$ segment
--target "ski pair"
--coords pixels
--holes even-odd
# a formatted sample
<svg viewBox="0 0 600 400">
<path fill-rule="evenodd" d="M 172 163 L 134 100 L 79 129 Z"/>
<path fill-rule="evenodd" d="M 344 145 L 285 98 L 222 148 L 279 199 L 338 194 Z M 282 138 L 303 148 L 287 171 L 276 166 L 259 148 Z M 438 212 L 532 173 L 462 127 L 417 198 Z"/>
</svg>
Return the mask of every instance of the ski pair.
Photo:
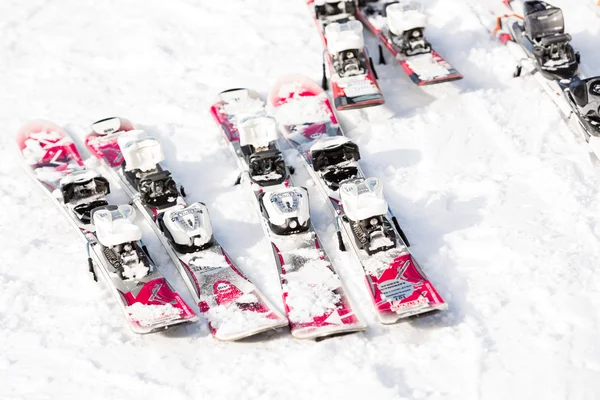
<svg viewBox="0 0 600 400">
<path fill-rule="evenodd" d="M 367 0 L 358 0 L 357 17 L 378 38 L 379 64 L 385 64 L 382 48 L 382 44 L 387 48 L 413 82 L 419 86 L 429 85 L 462 79 L 462 75 L 439 54 L 425 37 L 424 32 L 427 25 L 427 18 L 420 3 L 411 1 Z"/>
<path fill-rule="evenodd" d="M 361 21 L 378 38 L 379 64 L 385 64 L 382 45 L 386 46 L 413 82 L 419 86 L 428 85 L 462 79 L 462 75 L 441 56 L 423 36 L 428 21 L 420 4 L 411 1 L 363 0 L 308 0 L 308 6 L 313 12 L 313 17 L 325 45 L 332 85 L 334 104 L 338 110 L 383 104 L 383 95 L 376 103 L 371 97 L 364 98 L 368 89 L 363 89 L 361 96 L 353 95 L 354 87 L 366 88 L 365 80 L 371 81 L 381 95 L 375 80 L 377 76 L 371 58 L 366 58 L 362 26 L 357 20 Z M 323 63 L 323 88 L 326 89 L 326 67 Z M 359 62 L 362 53 L 369 64 Z M 376 95 L 369 93 L 372 97 Z"/>
<path fill-rule="evenodd" d="M 342 230 L 361 263 L 378 316 L 382 323 L 394 323 L 408 316 L 446 309 L 447 305 L 422 271 L 408 250 L 408 241 L 391 213 L 383 196 L 381 183 L 376 178 L 365 178 L 356 162 L 360 157 L 357 146 L 344 137 L 325 93 L 320 87 L 307 78 L 296 75 L 281 79 L 271 93 L 270 100 L 288 143 L 302 154 L 312 177 L 323 195 L 329 199 L 336 218 L 336 225 L 341 251 L 345 248 L 342 238 Z M 291 210 L 300 210 L 299 202 L 288 201 L 279 213 L 270 211 L 269 202 L 278 203 L 277 198 L 272 195 L 275 191 L 292 192 L 295 188 L 280 189 L 271 185 L 291 186 L 291 179 L 277 147 L 278 133 L 275 120 L 266 114 L 265 104 L 255 92 L 245 89 L 234 89 L 220 93 L 221 100 L 212 107 L 211 112 L 228 140 L 248 183 L 254 191 L 266 236 L 270 239 L 281 275 L 285 300 L 294 287 L 289 284 L 288 263 L 281 253 L 278 241 L 284 240 L 285 233 L 273 228 L 274 223 L 290 223 L 280 213 L 289 218 Z M 320 277 L 314 271 L 303 275 L 308 283 L 318 286 Z M 293 258 L 289 264 L 296 270 L 302 271 L 304 267 L 293 263 Z M 275 177 L 281 180 L 271 183 L 265 177 Z M 290 311 L 290 305 L 286 303 L 286 310 Z M 288 243 L 293 243 L 291 234 Z"/>
<path fill-rule="evenodd" d="M 233 89 L 221 93 L 219 101 L 211 107 L 212 115 L 228 142 L 241 170 L 240 180 L 251 192 L 266 238 L 270 241 L 282 288 L 282 296 L 292 335 L 298 338 L 320 338 L 344 333 L 361 331 L 367 328 L 353 309 L 349 298 L 339 276 L 322 246 L 310 219 L 308 192 L 306 188 L 294 186 L 289 169 L 286 165 L 278 146 L 278 133 L 275 120 L 266 114 L 264 102 L 256 92 L 246 89 Z"/>
<path fill-rule="evenodd" d="M 126 192 L 156 233 L 179 271 L 208 323 L 213 336 L 220 340 L 236 340 L 270 330 L 286 326 L 288 321 L 243 274 L 233 263 L 225 251 L 214 236 L 207 208 L 202 202 L 189 204 L 184 200 L 185 192 L 183 188 L 178 188 L 169 171 L 164 169 L 160 164 L 165 158 L 160 142 L 142 130 L 137 129 L 127 120 L 113 117 L 99 121 L 92 125 L 93 132 L 86 138 L 86 145 L 90 151 L 102 164 L 105 169 L 120 185 Z"/>
<path fill-rule="evenodd" d="M 518 62 L 514 75 L 516 77 L 523 75 L 523 66 L 531 74 L 560 109 L 566 119 L 575 121 L 574 125 L 596 155 L 600 158 L 600 77 L 583 78 L 579 73 L 580 54 L 570 44 L 571 36 L 566 32 L 562 10 L 543 1 L 527 1 L 505 0 L 490 12 L 495 18 L 494 22 L 485 20 L 483 15 L 491 15 L 475 7 L 482 20 L 499 40 L 509 49 Z"/>
<path fill-rule="evenodd" d="M 409 316 L 446 310 L 448 306 L 423 272 L 408 249 L 409 243 L 396 218 L 391 211 L 384 197 L 382 183 L 376 178 L 366 178 L 358 163 L 361 154 L 357 145 L 344 136 L 325 92 L 312 80 L 300 75 L 291 75 L 280 79 L 272 89 L 269 98 L 274 114 L 280 125 L 282 134 L 290 146 L 299 152 L 310 175 L 322 195 L 327 199 L 335 218 L 340 249 L 345 249 L 342 233 L 362 266 L 371 297 L 380 321 L 385 324 L 395 323 Z"/>
<path fill-rule="evenodd" d="M 308 6 L 314 11 L 313 17 L 321 36 L 325 49 L 323 53 L 322 78 L 323 89 L 328 89 L 327 71 L 329 71 L 333 99 L 335 107 L 339 110 L 348 110 L 384 104 L 385 100 L 377 83 L 378 78 L 372 60 L 364 45 L 364 41 L 362 24 L 354 18 L 356 10 L 354 1 L 337 1 L 333 4 L 327 2 L 308 0 Z"/>
<path fill-rule="evenodd" d="M 132 331 L 136 333 L 151 333 L 174 325 L 195 322 L 198 318 L 160 272 L 142 242 L 142 230 L 134 224 L 135 210 L 129 205 L 110 205 L 106 197 L 110 192 L 108 180 L 95 172 L 85 168 L 82 158 L 70 136 L 56 125 L 47 121 L 39 120 L 30 122 L 21 128 L 17 135 L 17 142 L 26 171 L 46 192 L 77 230 L 87 246 L 89 270 L 97 281 L 96 271 L 100 273 L 119 304 Z"/>
</svg>

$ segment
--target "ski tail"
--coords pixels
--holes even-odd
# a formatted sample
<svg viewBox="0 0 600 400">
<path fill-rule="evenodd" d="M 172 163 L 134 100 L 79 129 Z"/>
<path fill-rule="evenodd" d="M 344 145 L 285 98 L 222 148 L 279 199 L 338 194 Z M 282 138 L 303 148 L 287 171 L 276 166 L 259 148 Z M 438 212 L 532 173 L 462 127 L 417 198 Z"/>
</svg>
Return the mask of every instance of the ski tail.
<svg viewBox="0 0 600 400">
<path fill-rule="evenodd" d="M 193 261 L 194 265 L 189 265 L 182 262 L 188 279 L 194 282 L 194 292 L 198 301 L 199 308 L 208 322 L 212 333 L 217 340 L 226 341 L 237 340 L 271 330 L 277 329 L 288 325 L 288 321 L 266 298 L 233 264 L 223 249 L 219 247 L 197 255 Z M 197 266 L 203 264 L 208 265 L 199 271 Z"/>
<path fill-rule="evenodd" d="M 126 304 L 125 309 L 129 317 L 133 330 L 139 333 L 150 333 L 174 325 L 199 321 L 198 318 L 177 292 L 176 293 L 164 277 L 160 277 L 143 284 L 138 293 L 131 292 L 125 293 L 120 293 Z"/>
<path fill-rule="evenodd" d="M 282 282 L 283 291 L 282 296 L 286 313 L 290 321 L 290 330 L 293 336 L 300 339 L 312 339 L 329 337 L 345 333 L 363 331 L 366 327 L 354 311 L 339 276 L 325 257 L 319 246 L 318 239 L 309 239 L 312 243 L 311 247 L 306 247 L 285 251 L 272 242 L 272 245 Z M 298 264 L 297 253 L 306 258 L 302 265 Z"/>
<path fill-rule="evenodd" d="M 366 277 L 372 298 L 377 309 L 380 321 L 384 324 L 392 324 L 411 316 L 420 315 L 437 311 L 443 311 L 449 308 L 447 304 L 424 274 L 410 253 L 404 253 L 394 259 L 386 270 L 379 274 L 372 272 L 368 273 Z"/>
</svg>

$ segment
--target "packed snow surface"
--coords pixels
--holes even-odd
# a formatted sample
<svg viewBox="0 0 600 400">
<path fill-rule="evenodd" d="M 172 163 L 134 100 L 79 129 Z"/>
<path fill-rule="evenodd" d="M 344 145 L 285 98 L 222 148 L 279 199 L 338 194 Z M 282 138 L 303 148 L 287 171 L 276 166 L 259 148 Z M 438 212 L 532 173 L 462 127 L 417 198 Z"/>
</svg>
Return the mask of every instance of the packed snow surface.
<svg viewBox="0 0 600 400">
<path fill-rule="evenodd" d="M 360 146 L 364 172 L 382 179 L 386 198 L 412 244 L 411 251 L 449 306 L 446 312 L 389 326 L 378 324 L 360 267 L 349 252 L 338 252 L 331 213 L 310 182 L 297 182 L 309 188 L 313 222 L 358 312 L 369 325 L 367 331 L 315 342 L 293 339 L 286 329 L 230 344 L 213 339 L 205 321 L 150 335 L 135 335 L 129 330 L 118 305 L 102 281 L 95 283 L 87 271 L 86 251 L 75 230 L 18 164 L 13 136 L 26 121 L 44 117 L 65 128 L 81 146 L 92 122 L 115 115 L 125 117 L 162 141 L 169 168 L 193 201 L 204 201 L 210 210 L 215 236 L 252 282 L 282 311 L 281 289 L 271 250 L 263 235 L 251 195 L 242 185 L 232 186 L 238 174 L 235 161 L 208 111 L 222 90 L 247 86 L 265 96 L 281 74 L 300 73 L 320 80 L 322 43 L 305 3 L 300 0 L 159 1 L 7 0 L 0 2 L 0 123 L 1 237 L 0 290 L 0 399 L 20 400 L 121 399 L 414 399 L 597 399 L 600 392 L 600 168 L 581 138 L 575 136 L 561 118 L 557 108 L 531 77 L 512 78 L 515 63 L 508 51 L 489 35 L 465 0 L 430 0 L 425 9 L 429 23 L 425 34 L 437 50 L 466 77 L 460 82 L 417 88 L 384 50 L 388 63 L 377 67 L 386 105 L 338 115 L 347 136 Z M 582 57 L 581 70 L 587 75 L 600 74 L 599 21 L 593 0 L 554 0 L 554 4 L 564 8 L 566 27 Z M 146 225 L 143 237 L 156 263 L 173 286 L 197 312 L 192 297 L 160 244 Z M 372 55 L 377 55 L 376 39 L 365 30 L 365 43 Z M 110 199 L 126 203 L 124 193 L 113 183 Z"/>
</svg>

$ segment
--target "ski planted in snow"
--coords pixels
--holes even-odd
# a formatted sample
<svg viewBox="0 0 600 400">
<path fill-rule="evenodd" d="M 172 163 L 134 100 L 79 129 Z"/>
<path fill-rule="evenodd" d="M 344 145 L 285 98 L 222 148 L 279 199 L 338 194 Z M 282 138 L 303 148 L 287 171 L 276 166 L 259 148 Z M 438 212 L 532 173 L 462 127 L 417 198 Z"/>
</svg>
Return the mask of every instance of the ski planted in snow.
<svg viewBox="0 0 600 400">
<path fill-rule="evenodd" d="M 344 136 L 325 93 L 315 82 L 303 76 L 293 75 L 281 79 L 272 90 L 269 99 L 274 109 L 274 113 L 282 128 L 282 133 L 291 146 L 299 151 L 313 180 L 320 191 L 328 200 L 335 215 L 340 249 L 345 249 L 342 232 L 354 251 L 363 268 L 369 290 L 380 321 L 385 324 L 391 324 L 410 316 L 447 309 L 447 305 L 421 269 L 408 249 L 409 243 L 383 196 L 383 186 L 377 178 L 367 178 L 362 172 L 358 163 L 360 156 L 358 146 Z"/>
<path fill-rule="evenodd" d="M 87 245 L 89 270 L 97 281 L 96 270 L 100 272 L 124 313 L 128 323 L 133 332 L 141 334 L 155 332 L 173 325 L 194 322 L 199 319 L 195 314 L 161 274 L 142 242 L 142 230 L 134 224 L 135 210 L 129 205 L 109 205 L 106 197 L 110 192 L 109 181 L 96 172 L 85 168 L 81 157 L 72 139 L 58 126 L 47 121 L 40 120 L 30 122 L 21 128 L 17 137 L 17 143 L 23 157 L 28 172 L 45 190 L 65 214 Z"/>
<path fill-rule="evenodd" d="M 580 56 L 570 43 L 572 37 L 566 32 L 562 10 L 543 1 L 529 1 L 525 2 L 505 0 L 498 4 L 499 10 L 491 10 L 495 20 L 482 22 L 492 28 L 493 33 L 511 52 L 518 62 L 514 75 L 516 77 L 523 75 L 527 72 L 532 75 L 559 108 L 567 120 L 575 122 L 575 126 L 596 155 L 600 158 L 600 77 L 583 78 L 578 71 Z M 489 14 L 476 8 L 482 19 Z"/>
<path fill-rule="evenodd" d="M 379 40 L 379 63 L 385 63 L 382 48 L 382 44 L 389 50 L 413 82 L 420 86 L 435 84 L 462 79 L 462 75 L 441 56 L 424 36 L 424 32 L 427 25 L 427 17 L 423 12 L 421 4 L 415 2 L 379 0 L 358 0 L 357 17 Z"/>
<path fill-rule="evenodd" d="M 315 1 L 309 0 L 307 5 L 314 11 L 313 17 L 320 33 L 325 47 L 323 63 L 323 88 L 327 90 L 327 70 L 331 79 L 332 94 L 336 110 L 346 110 L 384 104 L 384 99 L 377 82 L 377 77 L 372 60 L 369 56 L 364 45 L 364 41 L 362 24 L 355 19 L 355 1 L 338 1 L 334 3 L 320 0 Z"/>
<path fill-rule="evenodd" d="M 107 170 L 122 186 L 151 225 L 172 258 L 208 322 L 212 333 L 218 340 L 235 340 L 288 325 L 288 321 L 243 274 L 234 264 L 214 236 L 207 208 L 202 202 L 187 204 L 183 196 L 184 190 L 178 188 L 169 171 L 162 168 L 160 164 L 165 159 L 160 141 L 141 130 L 137 130 L 129 121 L 115 117 L 99 121 L 92 125 L 93 132 L 86 139 L 87 148 L 100 160 Z"/>
<path fill-rule="evenodd" d="M 308 193 L 305 188 L 293 186 L 289 170 L 285 164 L 277 144 L 278 135 L 275 121 L 265 113 L 265 103 L 256 92 L 245 89 L 233 89 L 220 93 L 220 101 L 211 107 L 211 113 L 227 139 L 240 167 L 242 180 L 252 191 L 263 229 L 271 245 L 278 270 L 283 292 L 283 299 L 292 334 L 295 338 L 320 338 L 348 332 L 363 331 L 366 327 L 352 309 L 349 298 L 338 275 L 321 245 L 310 219 Z"/>
</svg>

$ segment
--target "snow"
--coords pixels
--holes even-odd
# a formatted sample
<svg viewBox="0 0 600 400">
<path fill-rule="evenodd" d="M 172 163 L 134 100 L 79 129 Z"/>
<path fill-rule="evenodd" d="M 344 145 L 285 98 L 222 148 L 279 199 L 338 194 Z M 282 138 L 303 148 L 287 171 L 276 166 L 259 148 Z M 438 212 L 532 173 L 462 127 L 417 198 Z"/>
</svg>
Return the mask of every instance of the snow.
<svg viewBox="0 0 600 400">
<path fill-rule="evenodd" d="M 293 100 L 277 107 L 276 113 L 274 109 L 274 114 L 280 124 L 289 125 L 301 124 L 309 122 L 324 122 L 329 121 L 329 116 L 327 107 L 323 101 L 323 97 L 304 97 L 295 95 Z M 289 84 L 283 84 L 280 92 L 284 95 L 295 92 L 299 89 Z"/>
<path fill-rule="evenodd" d="M 287 282 L 284 286 L 284 291 L 288 293 L 287 303 L 290 308 L 289 320 L 296 323 L 311 322 L 316 317 L 322 316 L 335 308 L 340 296 L 332 291 L 340 287 L 340 279 L 329 268 L 330 263 L 319 258 L 306 262 L 300 270 L 287 273 L 286 275 Z M 286 264 L 282 268 L 287 269 Z"/>
<path fill-rule="evenodd" d="M 394 259 L 404 254 L 405 254 L 406 250 L 400 250 L 395 248 L 384 252 L 375 253 L 372 257 L 366 258 L 363 262 L 364 267 L 366 272 L 374 276 L 380 276 L 383 272 L 390 264 Z"/>
<path fill-rule="evenodd" d="M 161 305 L 147 305 L 137 302 L 126 307 L 126 312 L 130 315 L 131 319 L 139 323 L 143 327 L 147 327 L 152 325 L 159 321 L 165 321 L 178 318 L 181 312 L 179 308 L 174 307 L 169 303 Z"/>
<path fill-rule="evenodd" d="M 419 78 L 423 80 L 430 80 L 439 77 L 448 75 L 449 71 L 432 57 L 431 54 L 422 54 L 411 57 L 408 62 L 407 60 L 407 65 L 413 70 L 418 72 Z"/>
<path fill-rule="evenodd" d="M 222 108 L 223 112 L 230 115 L 245 114 L 251 115 L 255 112 L 261 112 L 264 108 L 265 102 L 259 98 L 246 97 L 248 98 L 244 98 L 224 104 Z"/>
<path fill-rule="evenodd" d="M 377 67 L 386 106 L 349 112 L 339 116 L 347 135 L 361 147 L 361 165 L 367 174 L 382 179 L 387 200 L 409 238 L 415 258 L 449 305 L 446 312 L 386 327 L 377 322 L 360 268 L 348 253 L 337 252 L 332 217 L 314 187 L 309 186 L 313 222 L 358 312 L 369 325 L 368 331 L 316 342 L 293 339 L 286 329 L 235 343 L 223 343 L 212 338 L 205 322 L 138 337 L 129 330 L 110 292 L 88 276 L 85 249 L 74 230 L 19 166 L 14 149 L 14 133 L 27 121 L 42 116 L 64 127 L 81 145 L 92 121 L 115 115 L 123 116 L 162 141 L 169 167 L 193 200 L 207 203 L 217 238 L 248 277 L 282 311 L 280 283 L 249 192 L 233 183 L 237 176 L 236 163 L 208 111 L 222 89 L 249 86 L 265 96 L 280 75 L 297 72 L 320 79 L 322 44 L 304 2 L 279 0 L 210 2 L 140 0 L 104 2 L 65 0 L 59 2 L 3 0 L 0 4 L 0 74 L 2 78 L 0 156 L 2 262 L 0 266 L 0 389 L 1 399 L 253 399 L 320 398 L 341 399 L 594 399 L 600 391 L 600 268 L 600 179 L 597 162 L 559 116 L 557 108 L 532 78 L 512 79 L 515 64 L 508 51 L 489 36 L 464 0 L 429 2 L 427 36 L 438 51 L 466 77 L 461 82 L 417 88 L 394 62 Z M 566 26 L 582 56 L 582 71 L 588 75 L 600 72 L 598 14 L 590 12 L 587 1 L 554 0 L 565 9 Z M 190 306 L 191 295 L 148 227 L 143 238 L 162 272 Z M 366 46 L 376 55 L 376 39 L 365 33 Z M 112 198 L 126 201 L 118 187 L 111 184 Z"/>
<path fill-rule="evenodd" d="M 229 335 L 238 333 L 243 330 L 246 326 L 268 325 L 274 322 L 273 320 L 268 318 L 266 314 L 257 312 L 247 311 L 240 310 L 234 303 L 229 303 L 210 308 L 206 315 L 214 329 L 218 330 L 218 334 L 225 337 Z M 235 300 L 238 303 L 252 303 L 257 301 L 257 297 L 252 294 L 247 294 Z"/>
</svg>

